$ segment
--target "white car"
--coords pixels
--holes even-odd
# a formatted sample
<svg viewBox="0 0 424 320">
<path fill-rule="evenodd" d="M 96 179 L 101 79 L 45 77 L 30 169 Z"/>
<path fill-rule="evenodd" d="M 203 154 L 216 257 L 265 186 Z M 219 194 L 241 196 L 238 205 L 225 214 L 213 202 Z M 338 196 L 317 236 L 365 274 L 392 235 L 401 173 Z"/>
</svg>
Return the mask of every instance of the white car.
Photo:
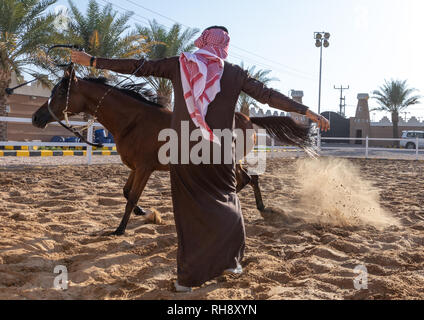
<svg viewBox="0 0 424 320">
<path fill-rule="evenodd" d="M 424 148 L 424 131 L 403 131 L 402 133 L 402 137 L 400 138 L 404 139 L 400 142 L 400 146 L 407 149 L 416 149 L 417 138 L 418 136 L 418 147 L 420 148 Z"/>
</svg>

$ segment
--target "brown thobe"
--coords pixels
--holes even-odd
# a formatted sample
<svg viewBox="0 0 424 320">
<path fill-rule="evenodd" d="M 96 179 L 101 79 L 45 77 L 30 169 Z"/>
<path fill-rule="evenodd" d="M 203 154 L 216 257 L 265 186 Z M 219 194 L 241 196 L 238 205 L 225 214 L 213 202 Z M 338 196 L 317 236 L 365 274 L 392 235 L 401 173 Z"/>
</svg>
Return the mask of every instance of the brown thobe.
<svg viewBox="0 0 424 320">
<path fill-rule="evenodd" d="M 245 229 L 239 200 L 236 191 L 234 139 L 231 148 L 233 164 L 171 164 L 171 183 L 173 206 L 178 239 L 178 252 L 177 259 L 179 284 L 185 286 L 198 286 L 222 274 L 225 269 L 236 267 L 243 257 L 245 245 Z M 221 81 L 221 91 L 209 105 L 206 121 L 211 129 L 234 129 L 235 108 L 239 95 L 243 91 L 260 102 L 285 111 L 305 114 L 307 108 L 276 91 L 268 88 L 258 81 L 250 77 L 247 72 L 238 66 L 225 62 L 224 71 Z M 179 57 L 173 57 L 164 59 L 151 61 L 146 60 L 135 76 L 152 76 L 166 78 L 172 81 L 174 92 L 174 109 L 171 127 L 181 136 L 181 121 L 189 121 L 189 132 L 197 129 L 190 118 L 183 95 L 180 73 Z M 97 68 L 110 70 L 121 73 L 132 74 L 143 61 L 131 59 L 111 59 L 97 58 Z M 197 143 L 191 141 L 190 148 Z M 222 143 L 222 148 L 227 146 Z"/>
</svg>

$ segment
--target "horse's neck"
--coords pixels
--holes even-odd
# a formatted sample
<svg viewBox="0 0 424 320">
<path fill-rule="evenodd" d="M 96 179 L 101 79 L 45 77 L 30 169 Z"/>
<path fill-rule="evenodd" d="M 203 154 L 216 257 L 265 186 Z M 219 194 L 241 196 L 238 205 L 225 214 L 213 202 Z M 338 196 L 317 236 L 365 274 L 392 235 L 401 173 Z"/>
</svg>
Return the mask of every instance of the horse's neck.
<svg viewBox="0 0 424 320">
<path fill-rule="evenodd" d="M 115 136 L 126 126 L 132 117 L 128 109 L 130 105 L 124 101 L 128 98 L 123 95 L 119 95 L 115 89 L 109 91 L 110 87 L 92 83 L 85 80 L 81 92 L 86 98 L 87 103 L 85 113 L 89 114 L 95 117 L 99 123 L 100 123 L 110 132 Z"/>
</svg>

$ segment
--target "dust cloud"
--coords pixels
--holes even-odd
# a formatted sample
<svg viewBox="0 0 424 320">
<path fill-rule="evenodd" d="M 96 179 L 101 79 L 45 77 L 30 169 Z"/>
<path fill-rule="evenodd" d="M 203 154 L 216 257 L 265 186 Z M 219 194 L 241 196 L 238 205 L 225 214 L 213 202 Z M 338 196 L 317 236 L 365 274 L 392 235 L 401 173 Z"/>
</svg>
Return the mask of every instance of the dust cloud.
<svg viewBox="0 0 424 320">
<path fill-rule="evenodd" d="M 319 158 L 315 159 L 302 159 L 297 162 L 296 167 L 296 180 L 300 186 L 298 194 L 297 212 L 303 211 L 302 218 L 308 222 L 315 222 L 326 224 L 341 226 L 349 226 L 370 225 L 378 228 L 382 228 L 392 225 L 397 225 L 398 223 L 390 214 L 380 206 L 379 195 L 379 190 L 373 186 L 371 181 L 366 180 L 360 176 L 360 169 L 348 160 L 337 158 Z"/>
</svg>

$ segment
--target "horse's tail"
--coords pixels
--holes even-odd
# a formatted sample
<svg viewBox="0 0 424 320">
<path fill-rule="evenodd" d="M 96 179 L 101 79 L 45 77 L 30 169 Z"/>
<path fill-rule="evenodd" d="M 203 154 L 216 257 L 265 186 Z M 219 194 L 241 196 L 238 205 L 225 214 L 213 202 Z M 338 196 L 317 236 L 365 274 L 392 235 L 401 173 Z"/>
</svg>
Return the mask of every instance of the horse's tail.
<svg viewBox="0 0 424 320">
<path fill-rule="evenodd" d="M 310 146 L 310 125 L 302 125 L 297 123 L 289 117 L 251 117 L 250 119 L 252 123 L 260 127 L 264 128 L 271 137 L 276 139 L 280 141 L 281 143 L 296 146 L 303 148 Z"/>
</svg>

